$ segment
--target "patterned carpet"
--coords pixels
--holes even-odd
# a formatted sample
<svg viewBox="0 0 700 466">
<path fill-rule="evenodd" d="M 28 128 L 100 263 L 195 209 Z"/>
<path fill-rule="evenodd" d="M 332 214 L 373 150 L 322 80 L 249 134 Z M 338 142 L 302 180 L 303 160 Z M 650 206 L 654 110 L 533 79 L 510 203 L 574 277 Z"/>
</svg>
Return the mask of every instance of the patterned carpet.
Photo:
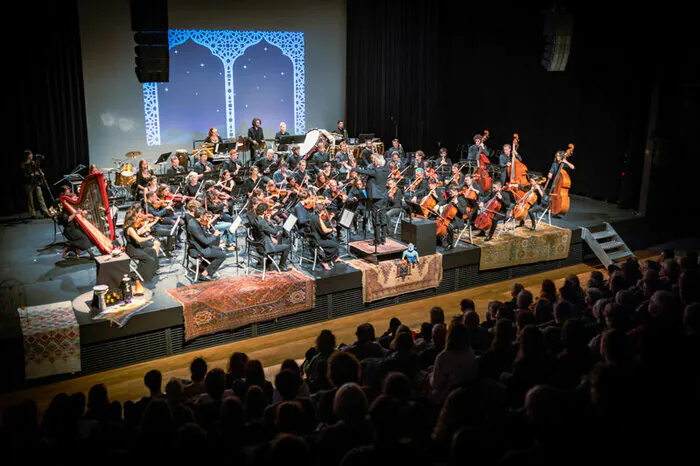
<svg viewBox="0 0 700 466">
<path fill-rule="evenodd" d="M 473 237 L 475 245 L 480 247 L 480 261 L 479 270 L 495 269 L 539 262 L 563 259 L 568 257 L 572 232 L 568 229 L 558 227 L 542 222 L 536 231 L 531 231 L 529 219 L 522 228 L 518 228 L 514 231 L 505 231 L 496 239 L 497 234 L 503 228 L 501 223 L 492 239 L 486 243 L 483 237 Z M 468 241 L 466 234 L 461 240 Z"/>
<path fill-rule="evenodd" d="M 406 245 L 390 238 L 386 238 L 386 243 L 383 245 L 377 245 L 377 252 L 381 254 L 402 251 L 407 249 Z M 368 254 L 373 254 L 375 251 L 375 247 L 373 244 L 373 238 L 368 240 L 365 240 L 350 242 L 348 246 L 354 247 Z"/>
<path fill-rule="evenodd" d="M 349 265 L 362 271 L 363 299 L 365 303 L 416 291 L 437 287 L 441 283 L 443 270 L 441 253 L 422 257 L 417 264 L 410 264 L 400 259 L 384 261 L 376 265 L 361 259 L 356 259 L 349 261 Z"/>
<path fill-rule="evenodd" d="M 57 374 L 79 372 L 81 368 L 80 337 L 79 326 L 70 301 L 23 308 L 18 309 L 23 338 L 25 365 L 25 379 L 33 379 Z"/>
<path fill-rule="evenodd" d="M 260 275 L 243 276 L 202 283 L 168 290 L 171 295 L 183 305 L 183 316 L 185 323 L 185 339 L 191 340 L 200 336 L 238 328 L 254 323 L 268 321 L 313 308 L 315 300 L 315 281 L 296 269 L 284 273 L 268 272 L 263 282 Z"/>
</svg>

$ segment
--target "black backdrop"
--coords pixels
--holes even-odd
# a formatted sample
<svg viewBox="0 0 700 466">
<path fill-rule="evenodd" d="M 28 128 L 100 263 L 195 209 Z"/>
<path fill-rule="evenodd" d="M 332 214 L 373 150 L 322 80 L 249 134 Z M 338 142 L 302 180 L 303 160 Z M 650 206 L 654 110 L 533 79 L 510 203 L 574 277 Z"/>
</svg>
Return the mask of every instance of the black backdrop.
<svg viewBox="0 0 700 466">
<path fill-rule="evenodd" d="M 675 61 L 689 46 L 681 40 L 689 30 L 674 26 L 683 13 L 658 11 L 613 11 L 609 4 L 589 4 L 568 9 L 574 14 L 573 42 L 566 72 L 547 72 L 540 63 L 545 43 L 543 10 L 552 3 L 509 2 L 455 3 L 445 1 L 425 2 L 379 0 L 348 0 L 347 126 L 357 132 L 377 132 L 387 144 L 396 134 L 391 117 L 399 122 L 398 136 L 407 151 L 422 149 L 432 157 L 442 145 L 458 160 L 457 145 L 470 143 L 473 135 L 487 128 L 491 134 L 489 147 L 500 150 L 502 144 L 511 142 L 515 132 L 520 134 L 520 151 L 531 171 L 547 172 L 555 151 L 575 144 L 572 192 L 637 208 L 652 89 L 657 75 L 662 75 L 663 95 L 697 99 L 697 87 L 683 87 L 679 92 L 675 72 L 681 66 Z M 682 106 L 682 112 L 670 102 L 658 117 L 673 123 L 674 134 L 686 134 L 698 120 L 692 106 Z M 660 160 L 682 157 L 669 147 L 657 156 Z M 682 148 L 680 139 L 670 145 Z M 690 79 L 697 86 L 697 73 Z"/>
<path fill-rule="evenodd" d="M 652 89 L 658 75 L 660 91 L 657 132 L 651 135 L 655 144 L 648 213 L 684 214 L 688 192 L 700 159 L 696 137 L 700 122 L 700 92 L 692 11 L 667 8 L 614 12 L 609 3 L 588 2 L 571 10 L 575 17 L 572 49 L 567 71 L 562 73 L 546 72 L 540 64 L 544 43 L 542 10 L 552 4 L 526 5 L 500 1 L 460 6 L 448 1 L 348 0 L 346 121 L 352 133 L 375 132 L 388 143 L 397 133 L 407 151 L 422 149 L 434 156 L 439 145 L 447 147 L 454 158 L 456 145 L 470 142 L 473 133 L 490 129 L 492 149 L 511 141 L 514 131 L 521 135 L 521 152 L 531 170 L 546 171 L 554 151 L 575 143 L 573 191 L 635 207 L 638 199 Z M 52 183 L 89 159 L 84 108 L 78 18 L 76 0 L 49 3 L 33 10 L 30 22 L 11 21 L 5 46 L 9 56 L 5 73 L 8 94 L 6 147 L 0 216 L 27 210 L 19 172 L 22 150 L 29 148 L 48 157 L 44 169 Z"/>
<path fill-rule="evenodd" d="M 45 3 L 32 9 L 29 20 L 13 21 L 14 34 L 7 34 L 6 48 L 9 52 L 9 64 L 6 76 L 10 78 L 7 87 L 11 104 L 7 116 L 10 122 L 8 140 L 9 149 L 4 160 L 7 182 L 0 183 L 4 202 L 0 203 L 0 215 L 6 215 L 26 211 L 27 206 L 19 167 L 25 149 L 44 155 L 46 159 L 42 166 L 50 185 L 81 164 L 88 165 L 88 150 L 77 8 L 75 0 Z M 50 202 L 49 195 L 44 193 L 46 203 Z"/>
</svg>

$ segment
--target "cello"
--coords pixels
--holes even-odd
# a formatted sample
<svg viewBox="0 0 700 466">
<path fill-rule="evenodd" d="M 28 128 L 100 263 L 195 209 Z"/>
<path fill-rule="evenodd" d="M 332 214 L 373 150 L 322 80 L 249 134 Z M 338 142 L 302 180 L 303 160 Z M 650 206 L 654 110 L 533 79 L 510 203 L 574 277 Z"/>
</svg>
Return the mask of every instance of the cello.
<svg viewBox="0 0 700 466">
<path fill-rule="evenodd" d="M 454 202 L 450 202 L 445 208 L 443 212 L 440 216 L 436 221 L 436 238 L 442 238 L 447 232 L 447 228 L 458 214 L 459 212 L 457 207 Z"/>
<path fill-rule="evenodd" d="M 518 221 L 523 221 L 526 217 L 530 208 L 537 202 L 537 196 L 534 185 L 514 206 L 511 214 L 514 219 Z M 536 182 L 540 184 L 544 182 L 545 178 L 543 178 L 539 180 Z"/>
<path fill-rule="evenodd" d="M 477 167 L 473 175 L 473 180 L 481 187 L 483 192 L 488 192 L 491 188 L 492 184 L 492 180 L 488 173 L 487 164 L 491 164 L 489 160 L 482 150 L 479 155 L 479 159 L 477 161 Z M 482 143 L 487 140 L 490 134 L 488 130 L 484 130 L 484 134 L 482 139 Z"/>
<path fill-rule="evenodd" d="M 479 213 L 474 222 L 474 226 L 482 231 L 486 231 L 490 229 L 492 225 L 493 219 L 496 213 L 499 213 L 502 205 L 497 196 L 495 194 L 494 197 L 485 204 L 481 212 Z"/>
<path fill-rule="evenodd" d="M 567 171 L 563 169 L 564 161 L 573 154 L 574 148 L 574 144 L 570 143 L 566 152 L 564 153 L 563 158 L 559 165 L 557 174 L 555 175 L 550 194 L 550 203 L 551 213 L 554 215 L 562 215 L 568 212 L 570 205 L 569 190 L 571 186 L 571 180 Z"/>
<path fill-rule="evenodd" d="M 526 194 L 520 187 L 529 184 L 527 180 L 527 166 L 516 158 L 517 150 L 519 143 L 519 134 L 515 132 L 512 144 L 510 167 L 508 173 L 509 179 L 505 189 L 509 191 L 513 194 L 515 200 L 518 201 Z"/>
</svg>

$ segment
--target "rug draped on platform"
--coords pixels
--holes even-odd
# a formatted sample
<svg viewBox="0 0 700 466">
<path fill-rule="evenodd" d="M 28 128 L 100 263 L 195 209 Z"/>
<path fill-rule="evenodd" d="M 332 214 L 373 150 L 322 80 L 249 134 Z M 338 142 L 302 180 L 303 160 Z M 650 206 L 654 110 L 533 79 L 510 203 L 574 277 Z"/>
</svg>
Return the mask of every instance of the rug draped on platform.
<svg viewBox="0 0 700 466">
<path fill-rule="evenodd" d="M 532 231 L 528 227 L 516 229 L 515 235 L 511 232 L 505 232 L 497 239 L 495 234 L 492 240 L 486 242 L 483 237 L 474 237 L 474 244 L 480 247 L 480 261 L 479 270 L 495 269 L 539 262 L 563 259 L 568 257 L 571 239 L 571 230 L 550 225 L 542 222 L 536 231 Z M 527 226 L 531 222 L 526 222 Z"/>
<path fill-rule="evenodd" d="M 79 372 L 81 368 L 80 337 L 79 325 L 76 319 L 71 301 L 28 307 L 18 310 L 23 338 L 23 342 L 25 362 L 25 379 L 31 379 L 65 373 Z"/>
<path fill-rule="evenodd" d="M 351 266 L 362 271 L 363 301 L 365 303 L 416 291 L 437 287 L 441 281 L 443 271 L 441 253 L 422 257 L 417 264 L 409 264 L 400 259 L 384 261 L 376 265 L 361 259 L 355 259 L 349 262 Z"/>
<path fill-rule="evenodd" d="M 249 324 L 273 320 L 277 318 L 313 308 L 315 299 L 315 283 L 313 279 L 296 270 L 284 273 L 268 272 L 263 282 L 260 275 L 236 277 L 182 287 L 167 291 L 184 306 L 183 315 L 185 323 L 185 339 L 190 340 L 200 336 L 227 330 L 232 330 Z"/>
</svg>

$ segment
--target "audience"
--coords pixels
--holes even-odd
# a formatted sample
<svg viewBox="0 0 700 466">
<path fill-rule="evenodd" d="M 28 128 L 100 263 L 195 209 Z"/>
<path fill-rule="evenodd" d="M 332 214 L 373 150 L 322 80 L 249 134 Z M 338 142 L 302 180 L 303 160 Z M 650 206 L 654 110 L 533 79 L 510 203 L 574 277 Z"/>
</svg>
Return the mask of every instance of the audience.
<svg viewBox="0 0 700 466">
<path fill-rule="evenodd" d="M 95 384 L 87 394 L 57 394 L 41 416 L 34 401 L 25 401 L 4 409 L 0 431 L 0 447 L 9 465 L 69 457 L 76 463 L 170 462 L 198 463 L 214 455 L 229 463 L 246 465 L 289 464 L 367 466 L 375 464 L 480 465 L 635 463 L 647 462 L 686 463 L 693 453 L 695 420 L 700 413 L 700 312 L 697 255 L 676 258 L 666 250 L 659 261 L 629 261 L 609 268 L 607 276 L 593 272 L 582 289 L 577 276 L 567 276 L 558 292 L 552 280 L 543 281 L 537 300 L 519 284 L 512 285 L 508 304 L 492 300 L 482 323 L 470 298 L 461 301 L 459 314 L 446 321 L 443 308 L 431 308 L 420 328 L 412 329 L 394 317 L 379 340 L 369 322 L 357 326 L 355 343 L 337 345 L 334 333 L 323 329 L 301 368 L 294 359 L 284 360 L 273 385 L 266 379 L 262 363 L 242 353 L 232 353 L 226 369 L 210 368 L 202 357 L 191 360 L 189 381 L 171 377 L 163 391 L 162 373 L 155 369 L 144 374 L 147 395 L 135 402 L 111 402 L 107 385 Z"/>
</svg>

